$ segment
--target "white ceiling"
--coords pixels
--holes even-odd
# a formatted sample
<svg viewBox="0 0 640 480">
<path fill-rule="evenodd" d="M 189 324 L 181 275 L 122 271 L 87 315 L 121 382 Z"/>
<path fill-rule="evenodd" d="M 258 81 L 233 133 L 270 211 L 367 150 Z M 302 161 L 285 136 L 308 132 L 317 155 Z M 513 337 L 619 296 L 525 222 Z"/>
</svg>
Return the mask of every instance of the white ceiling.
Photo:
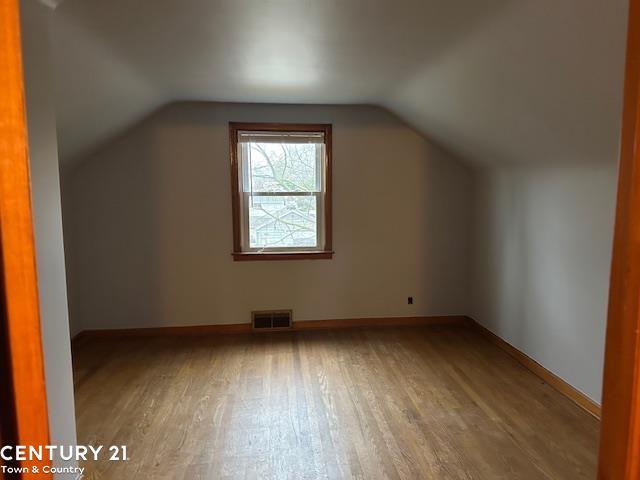
<svg viewBox="0 0 640 480">
<path fill-rule="evenodd" d="M 62 160 L 75 158 L 165 103 L 180 100 L 298 103 L 371 103 L 387 107 L 435 141 L 468 160 L 478 162 L 600 161 L 615 158 L 619 127 L 627 6 L 627 0 L 109 0 L 66 0 L 54 10 L 53 35 L 59 138 Z"/>
</svg>

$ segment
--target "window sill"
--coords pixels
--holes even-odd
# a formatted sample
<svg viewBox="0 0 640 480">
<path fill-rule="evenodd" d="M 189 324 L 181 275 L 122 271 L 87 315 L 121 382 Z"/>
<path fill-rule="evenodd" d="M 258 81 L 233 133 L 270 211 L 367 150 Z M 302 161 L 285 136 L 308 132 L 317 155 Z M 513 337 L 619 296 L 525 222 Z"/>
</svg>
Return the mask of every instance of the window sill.
<svg viewBox="0 0 640 480">
<path fill-rule="evenodd" d="M 234 261 L 259 261 L 298 260 L 308 260 L 331 259 L 333 255 L 334 251 L 308 251 L 306 252 L 270 252 L 266 253 L 248 252 L 236 252 L 232 253 Z"/>
</svg>

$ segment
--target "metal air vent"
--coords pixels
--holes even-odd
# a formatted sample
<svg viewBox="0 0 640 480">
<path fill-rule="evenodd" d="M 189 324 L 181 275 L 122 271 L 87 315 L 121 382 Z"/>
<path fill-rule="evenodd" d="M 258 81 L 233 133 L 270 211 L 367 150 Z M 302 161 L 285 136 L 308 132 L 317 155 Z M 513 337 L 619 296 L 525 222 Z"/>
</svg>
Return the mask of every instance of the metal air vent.
<svg viewBox="0 0 640 480">
<path fill-rule="evenodd" d="M 256 311 L 252 312 L 252 323 L 254 331 L 269 331 L 290 329 L 292 325 L 292 310 L 278 310 L 276 311 Z"/>
</svg>

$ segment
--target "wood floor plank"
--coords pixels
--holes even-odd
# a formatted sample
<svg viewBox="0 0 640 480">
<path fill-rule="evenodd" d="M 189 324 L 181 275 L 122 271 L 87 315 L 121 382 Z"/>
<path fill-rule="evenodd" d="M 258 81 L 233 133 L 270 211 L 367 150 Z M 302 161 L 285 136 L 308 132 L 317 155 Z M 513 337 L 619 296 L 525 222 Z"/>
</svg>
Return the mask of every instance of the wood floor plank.
<svg viewBox="0 0 640 480">
<path fill-rule="evenodd" d="M 128 338 L 87 338 L 73 351 L 79 443 L 128 445 L 130 461 L 87 463 L 87 479 L 370 479 L 574 480 L 595 478 L 599 422 L 539 379 L 472 329 L 450 327 L 415 327 L 287 332 L 270 335 Z"/>
</svg>

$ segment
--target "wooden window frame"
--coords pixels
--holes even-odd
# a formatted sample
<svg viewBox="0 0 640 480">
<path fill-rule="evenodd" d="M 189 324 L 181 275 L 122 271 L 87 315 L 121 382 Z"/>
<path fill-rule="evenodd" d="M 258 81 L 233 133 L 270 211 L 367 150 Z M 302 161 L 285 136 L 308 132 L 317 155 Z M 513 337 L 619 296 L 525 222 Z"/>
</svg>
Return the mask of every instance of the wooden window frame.
<svg viewBox="0 0 640 480">
<path fill-rule="evenodd" d="M 235 261 L 298 260 L 331 259 L 333 255 L 332 244 L 332 124 L 278 123 L 252 123 L 230 122 L 229 127 L 230 154 L 231 160 L 231 181 L 233 232 L 233 251 L 232 256 Z M 238 147 L 238 135 L 239 131 L 273 132 L 289 133 L 294 132 L 322 132 L 324 136 L 326 161 L 325 171 L 324 212 L 324 250 L 313 251 L 309 250 L 293 251 L 284 251 L 248 252 L 242 250 L 241 225 L 240 184 L 239 179 L 240 169 Z"/>
</svg>

